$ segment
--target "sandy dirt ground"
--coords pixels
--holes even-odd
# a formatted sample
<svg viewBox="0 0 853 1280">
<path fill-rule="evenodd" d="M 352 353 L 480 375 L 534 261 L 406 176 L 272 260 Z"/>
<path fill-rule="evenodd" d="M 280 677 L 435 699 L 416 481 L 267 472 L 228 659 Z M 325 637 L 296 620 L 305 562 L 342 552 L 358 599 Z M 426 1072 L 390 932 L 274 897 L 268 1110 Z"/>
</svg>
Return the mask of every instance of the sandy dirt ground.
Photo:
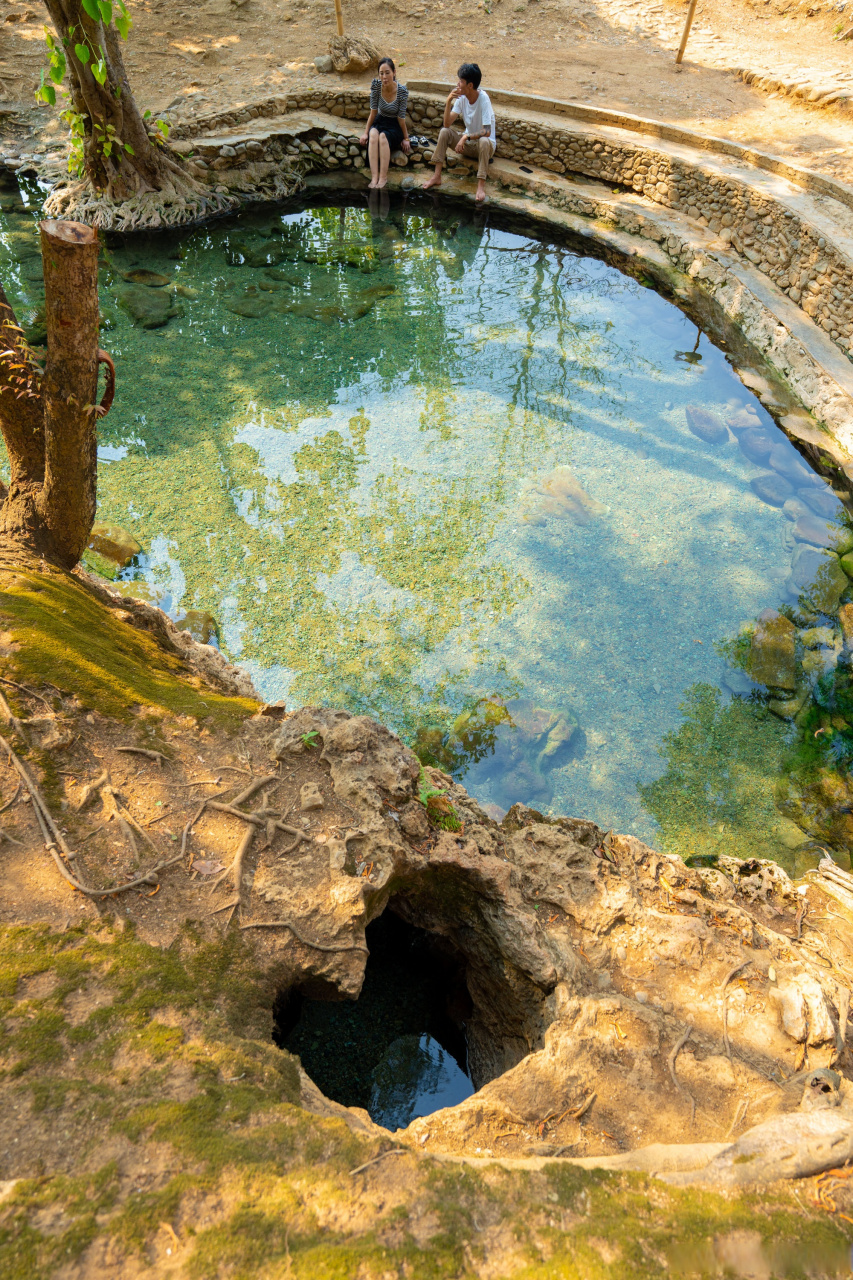
<svg viewBox="0 0 853 1280">
<path fill-rule="evenodd" d="M 754 91 L 733 73 L 736 66 L 801 73 L 803 79 L 853 82 L 853 41 L 834 38 L 853 23 L 853 1 L 701 0 L 685 61 L 677 68 L 674 58 L 686 10 L 684 0 L 441 0 L 343 1 L 347 29 L 366 34 L 399 61 L 402 80 L 451 78 L 461 60 L 477 60 L 484 69 L 485 85 L 572 99 L 683 124 L 707 134 L 728 137 L 782 155 L 844 180 L 853 181 L 853 115 L 838 108 L 811 107 L 782 96 Z M 203 113 L 314 78 L 313 57 L 324 52 L 335 29 L 333 0 L 202 0 L 197 4 L 144 0 L 131 6 L 135 24 L 126 53 L 134 91 L 142 104 L 159 110 L 183 102 Z M 0 102 L 29 104 L 43 64 L 43 6 L 0 0 Z M 30 115 L 36 125 L 56 114 L 45 108 Z M 14 124 L 0 119 L 0 132 L 15 134 Z"/>
</svg>

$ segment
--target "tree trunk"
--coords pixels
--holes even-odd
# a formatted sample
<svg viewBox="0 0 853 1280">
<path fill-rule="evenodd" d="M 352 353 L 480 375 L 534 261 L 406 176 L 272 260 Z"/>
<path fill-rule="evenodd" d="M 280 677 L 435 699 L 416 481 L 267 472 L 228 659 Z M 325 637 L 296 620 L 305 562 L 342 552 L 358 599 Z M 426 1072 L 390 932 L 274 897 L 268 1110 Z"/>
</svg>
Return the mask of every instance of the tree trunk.
<svg viewBox="0 0 853 1280">
<path fill-rule="evenodd" d="M 123 62 L 118 35 L 113 25 L 93 21 L 83 9 L 81 0 L 45 0 L 49 14 L 66 53 L 69 84 L 74 110 L 86 117 L 84 151 L 86 175 L 97 192 L 119 202 L 148 191 L 160 191 L 175 173 L 184 174 L 180 164 L 168 149 L 152 141 L 134 100 Z M 99 84 L 92 72 L 92 58 L 82 63 L 73 50 L 76 43 L 88 43 L 93 49 L 104 52 L 107 72 L 105 84 Z M 109 156 L 104 154 L 105 139 L 112 139 Z M 131 155 L 122 144 L 132 146 Z"/>
<path fill-rule="evenodd" d="M 66 568 L 74 567 L 86 545 L 94 519 L 96 499 L 97 451 L 95 423 L 111 401 L 111 388 L 102 407 L 95 405 L 99 362 L 112 363 L 98 348 L 98 236 L 92 228 L 77 223 L 48 221 L 41 224 L 47 319 L 47 357 L 43 375 L 25 341 L 7 299 L 0 287 L 0 330 L 4 339 L 0 358 L 0 424 L 10 458 L 11 474 L 9 489 L 0 491 L 0 541 L 33 551 Z"/>
</svg>

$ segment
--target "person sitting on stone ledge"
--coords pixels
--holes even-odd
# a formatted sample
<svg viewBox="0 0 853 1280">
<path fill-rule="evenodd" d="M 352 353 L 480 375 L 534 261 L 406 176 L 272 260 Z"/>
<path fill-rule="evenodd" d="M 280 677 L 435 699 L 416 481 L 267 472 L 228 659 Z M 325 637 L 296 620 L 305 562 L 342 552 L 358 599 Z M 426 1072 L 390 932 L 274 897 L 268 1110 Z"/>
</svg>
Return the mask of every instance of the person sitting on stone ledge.
<svg viewBox="0 0 853 1280">
<path fill-rule="evenodd" d="M 392 153 L 401 149 L 407 154 L 410 150 L 406 119 L 408 88 L 397 83 L 395 65 L 391 57 L 383 57 L 378 63 L 378 76 L 372 80 L 370 98 L 370 112 L 365 131 L 359 141 L 362 146 L 367 145 L 371 176 L 369 189 L 380 189 L 386 186 L 389 165 Z"/>
<path fill-rule="evenodd" d="M 488 166 L 496 148 L 495 115 L 488 95 L 480 87 L 482 75 L 478 64 L 465 63 L 458 70 L 458 82 L 446 99 L 443 123 L 433 157 L 435 165 L 434 175 L 424 185 L 424 190 L 440 186 L 443 166 L 449 145 L 459 154 L 478 159 L 478 181 L 476 197 L 477 204 L 486 200 L 485 185 L 488 174 Z M 453 117 L 461 117 L 464 127 L 464 132 L 450 126 Z"/>
</svg>

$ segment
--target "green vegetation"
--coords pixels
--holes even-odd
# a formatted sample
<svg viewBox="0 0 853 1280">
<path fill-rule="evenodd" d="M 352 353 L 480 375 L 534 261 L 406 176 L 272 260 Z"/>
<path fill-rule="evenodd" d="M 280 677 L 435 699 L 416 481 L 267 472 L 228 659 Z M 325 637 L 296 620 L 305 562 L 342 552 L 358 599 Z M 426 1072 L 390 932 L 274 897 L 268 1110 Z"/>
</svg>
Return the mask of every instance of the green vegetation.
<svg viewBox="0 0 853 1280">
<path fill-rule="evenodd" d="M 759 702 L 736 698 L 726 705 L 718 688 L 700 683 L 691 687 L 680 707 L 685 721 L 679 729 L 666 735 L 660 752 L 668 766 L 662 777 L 638 788 L 645 806 L 661 826 L 663 847 L 686 858 L 724 853 L 739 857 L 780 857 L 779 828 L 785 821 L 775 807 L 776 785 L 787 753 L 790 730 Z"/>
<path fill-rule="evenodd" d="M 128 625 L 117 612 L 103 605 L 70 575 L 19 570 L 0 573 L 0 622 L 14 651 L 6 661 L 20 680 L 48 684 L 77 695 L 84 705 L 120 720 L 129 721 L 136 707 L 191 716 L 234 730 L 258 708 L 252 700 L 222 696 L 188 676 L 179 656 L 166 652 L 150 634 Z"/>
<path fill-rule="evenodd" d="M 188 1280 L 279 1280 L 342 1280 L 408 1276 L 429 1280 L 475 1276 L 489 1239 L 502 1239 L 507 1275 L 523 1280 L 658 1277 L 670 1266 L 670 1274 L 716 1274 L 719 1242 L 736 1230 L 755 1233 L 778 1277 L 842 1273 L 850 1244 L 837 1219 L 793 1205 L 780 1191 L 732 1198 L 671 1188 L 639 1175 L 617 1175 L 553 1164 L 538 1172 L 441 1164 L 411 1154 L 378 1165 L 354 1183 L 351 1171 L 388 1145 L 355 1136 L 343 1122 L 301 1109 L 295 1060 L 267 1039 L 272 990 L 257 978 L 258 959 L 239 935 L 206 943 L 188 929 L 174 945 L 161 951 L 103 920 L 55 934 L 43 926 L 0 929 L 0 1074 L 7 1134 L 29 1135 L 26 1158 L 38 1170 L 18 1180 L 0 1204 L 0 1271 L 6 1280 L 48 1280 L 78 1260 L 97 1239 L 119 1274 L 141 1262 Z"/>
<path fill-rule="evenodd" d="M 424 806 L 431 821 L 442 829 L 453 832 L 461 829 L 461 823 L 457 812 L 447 797 L 446 792 L 440 789 L 434 788 L 427 779 L 423 767 L 421 767 L 419 779 L 419 790 L 418 799 Z"/>
</svg>

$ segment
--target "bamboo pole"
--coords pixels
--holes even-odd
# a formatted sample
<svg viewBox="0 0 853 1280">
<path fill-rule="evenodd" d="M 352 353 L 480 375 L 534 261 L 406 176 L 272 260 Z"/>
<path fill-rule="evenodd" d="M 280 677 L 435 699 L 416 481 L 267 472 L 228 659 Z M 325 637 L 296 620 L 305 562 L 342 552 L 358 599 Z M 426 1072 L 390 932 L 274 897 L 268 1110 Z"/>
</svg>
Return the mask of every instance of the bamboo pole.
<svg viewBox="0 0 853 1280">
<path fill-rule="evenodd" d="M 697 0 L 690 0 L 690 3 L 681 41 L 676 59 L 676 64 L 680 64 L 685 51 L 697 4 Z M 339 4 L 339 0 L 336 0 L 336 4 Z"/>
<path fill-rule="evenodd" d="M 344 29 L 342 11 L 341 0 L 335 0 L 335 9 L 337 25 L 337 32 L 339 37 L 344 37 Z"/>
</svg>

